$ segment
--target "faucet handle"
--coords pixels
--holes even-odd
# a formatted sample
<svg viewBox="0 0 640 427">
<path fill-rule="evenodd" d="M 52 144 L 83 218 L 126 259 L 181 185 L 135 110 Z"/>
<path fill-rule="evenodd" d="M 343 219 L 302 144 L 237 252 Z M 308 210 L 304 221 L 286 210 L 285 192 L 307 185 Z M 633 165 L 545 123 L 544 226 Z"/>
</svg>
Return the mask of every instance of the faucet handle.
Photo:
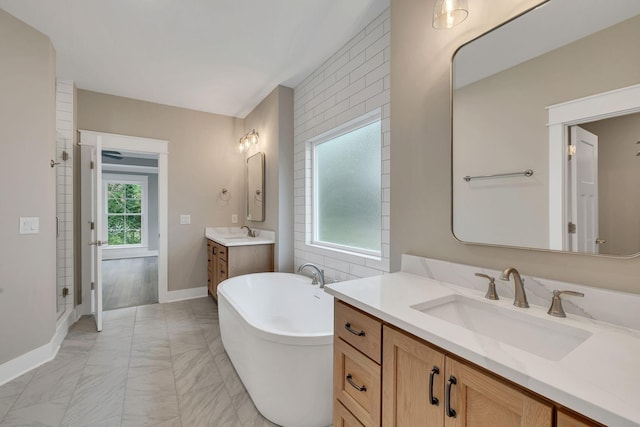
<svg viewBox="0 0 640 427">
<path fill-rule="evenodd" d="M 499 297 L 496 290 L 495 285 L 495 278 L 485 274 L 481 273 L 475 273 L 475 276 L 481 277 L 485 278 L 489 280 L 489 286 L 487 291 L 485 295 L 485 298 L 492 300 L 499 300 Z"/>
<path fill-rule="evenodd" d="M 566 317 L 562 304 L 561 295 L 569 295 L 573 296 L 584 297 L 584 294 L 580 292 L 570 291 L 564 291 L 554 290 L 551 305 L 548 311 L 548 314 L 557 317 Z"/>
</svg>

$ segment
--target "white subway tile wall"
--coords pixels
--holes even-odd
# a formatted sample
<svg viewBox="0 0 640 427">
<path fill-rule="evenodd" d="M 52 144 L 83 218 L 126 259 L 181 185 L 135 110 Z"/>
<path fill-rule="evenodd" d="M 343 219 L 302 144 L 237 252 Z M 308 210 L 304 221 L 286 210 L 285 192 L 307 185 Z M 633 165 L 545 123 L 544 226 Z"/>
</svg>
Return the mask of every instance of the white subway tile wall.
<svg viewBox="0 0 640 427">
<path fill-rule="evenodd" d="M 324 269 L 326 279 L 339 281 L 382 274 L 389 272 L 390 234 L 390 136 L 390 12 L 388 8 L 361 31 L 294 89 L 294 227 L 295 267 L 310 261 Z M 382 116 L 382 219 L 381 223 L 382 237 L 382 258 L 378 259 L 311 246 L 311 163 L 307 142 L 312 138 L 376 109 L 380 109 Z"/>
<path fill-rule="evenodd" d="M 58 218 L 59 236 L 56 241 L 57 273 L 56 292 L 58 318 L 67 311 L 73 309 L 74 296 L 73 249 L 73 135 L 75 126 L 73 122 L 74 98 L 73 94 L 74 86 L 73 81 L 57 79 L 56 84 L 56 157 L 55 161 L 60 163 L 56 166 L 56 214 Z M 62 295 L 62 291 L 65 287 L 69 289 L 69 294 L 65 299 Z M 63 152 L 68 153 L 68 160 L 63 160 Z"/>
</svg>

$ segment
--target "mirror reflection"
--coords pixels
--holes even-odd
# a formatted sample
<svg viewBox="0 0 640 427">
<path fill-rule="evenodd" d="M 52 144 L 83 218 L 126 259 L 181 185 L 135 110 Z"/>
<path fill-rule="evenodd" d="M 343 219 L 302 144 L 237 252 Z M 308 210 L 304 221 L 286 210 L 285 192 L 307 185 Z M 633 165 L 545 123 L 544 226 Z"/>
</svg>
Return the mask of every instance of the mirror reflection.
<svg viewBox="0 0 640 427">
<path fill-rule="evenodd" d="M 592 0 L 552 0 L 461 47 L 453 58 L 453 231 L 457 238 L 466 242 L 622 256 L 638 254 L 640 249 L 640 154 L 640 73 L 640 3 L 636 0 L 597 1 Z"/>
<path fill-rule="evenodd" d="M 247 220 L 260 222 L 265 220 L 264 215 L 264 153 L 258 152 L 247 159 L 246 175 L 247 189 Z"/>
</svg>

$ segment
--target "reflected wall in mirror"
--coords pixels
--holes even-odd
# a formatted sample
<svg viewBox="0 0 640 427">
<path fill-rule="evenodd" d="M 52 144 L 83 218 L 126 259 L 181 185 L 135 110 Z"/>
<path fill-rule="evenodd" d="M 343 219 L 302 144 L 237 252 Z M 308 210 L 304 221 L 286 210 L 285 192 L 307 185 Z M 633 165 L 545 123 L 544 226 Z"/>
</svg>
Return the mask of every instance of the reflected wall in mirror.
<svg viewBox="0 0 640 427">
<path fill-rule="evenodd" d="M 453 58 L 453 138 L 452 142 L 453 232 L 463 242 L 619 256 L 637 255 L 640 251 L 640 170 L 640 113 L 640 1 L 551 0 L 541 6 L 478 38 L 460 48 Z M 525 177 L 526 169 L 534 173 Z"/>
<path fill-rule="evenodd" d="M 264 154 L 260 152 L 253 155 L 247 159 L 246 175 L 247 189 L 247 220 L 252 221 L 261 222 L 265 220 L 264 215 L 265 210 L 264 203 L 264 165 L 265 161 Z"/>
</svg>

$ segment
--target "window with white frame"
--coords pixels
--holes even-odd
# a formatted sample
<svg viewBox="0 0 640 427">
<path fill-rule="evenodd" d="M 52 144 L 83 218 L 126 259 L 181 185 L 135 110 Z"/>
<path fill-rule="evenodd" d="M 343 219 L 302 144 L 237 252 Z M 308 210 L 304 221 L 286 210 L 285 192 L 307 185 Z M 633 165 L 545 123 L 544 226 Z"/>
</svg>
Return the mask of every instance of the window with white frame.
<svg viewBox="0 0 640 427">
<path fill-rule="evenodd" d="M 310 145 L 312 160 L 312 244 L 326 248 L 342 250 L 377 257 L 381 256 L 381 118 L 378 110 L 322 135 L 312 140 Z"/>
<path fill-rule="evenodd" d="M 104 191 L 104 210 L 103 215 L 104 233 L 107 237 L 109 248 L 121 248 L 146 247 L 148 238 L 147 233 L 147 221 L 146 217 L 147 207 L 147 176 L 137 175 L 103 175 Z"/>
</svg>

